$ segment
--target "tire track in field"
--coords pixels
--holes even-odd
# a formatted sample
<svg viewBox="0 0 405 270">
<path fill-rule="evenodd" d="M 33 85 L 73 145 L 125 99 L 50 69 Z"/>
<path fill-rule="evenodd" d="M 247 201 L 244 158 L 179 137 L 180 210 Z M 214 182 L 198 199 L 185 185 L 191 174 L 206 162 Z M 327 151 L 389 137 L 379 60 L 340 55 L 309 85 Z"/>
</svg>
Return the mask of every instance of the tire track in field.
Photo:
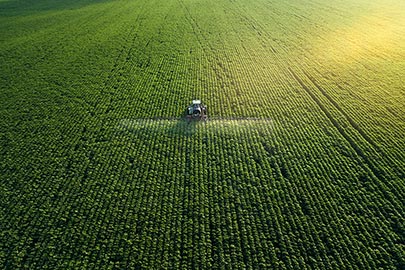
<svg viewBox="0 0 405 270">
<path fill-rule="evenodd" d="M 357 123 L 351 118 L 327 92 L 323 89 L 309 73 L 301 69 L 300 69 L 310 81 L 320 92 L 337 110 L 346 120 L 350 125 L 375 151 L 375 153 L 380 154 L 384 159 L 382 163 L 393 170 L 393 173 L 389 172 L 381 166 L 375 166 L 372 161 L 356 142 L 343 129 L 332 115 L 308 87 L 305 86 L 301 79 L 299 81 L 304 90 L 308 92 L 312 98 L 325 114 L 346 140 L 349 138 L 348 142 L 364 160 L 367 160 L 367 165 L 379 179 L 393 176 L 394 175 L 399 178 L 403 177 L 401 170 L 392 165 L 398 163 L 394 160 L 377 145 L 375 141 L 367 135 L 365 131 L 361 129 Z M 276 50 L 273 46 L 274 39 L 271 39 L 272 35 L 267 31 L 266 27 L 250 16 L 241 8 L 241 13 L 245 14 L 243 18 L 257 33 L 261 41 L 262 39 L 262 45 L 268 45 L 263 47 L 272 52 L 279 65 L 290 71 L 298 82 L 298 76 L 284 63 L 277 52 L 280 50 L 286 55 L 289 53 L 282 47 L 278 47 Z M 392 190 L 396 193 L 396 189 L 390 185 Z"/>
<path fill-rule="evenodd" d="M 215 77 L 220 84 L 222 90 L 227 83 L 227 79 L 231 79 L 231 78 L 225 66 L 221 63 L 221 59 L 213 45 L 201 26 L 198 22 L 194 17 L 190 9 L 184 2 L 184 0 L 178 0 L 178 2 L 185 11 L 185 17 L 192 29 L 196 40 L 197 41 L 203 55 L 211 69 L 215 75 Z M 208 88 L 206 88 L 205 93 L 206 97 L 210 96 Z"/>
<path fill-rule="evenodd" d="M 403 177 L 403 172 L 396 167 L 392 167 L 392 163 L 396 164 L 397 163 L 395 159 L 384 151 L 356 122 L 339 105 L 316 81 L 314 77 L 309 74 L 306 70 L 302 69 L 301 70 L 305 75 L 320 92 L 344 117 L 354 130 L 356 130 L 365 141 L 373 147 L 376 152 L 385 158 L 389 160 L 389 162 L 387 165 L 391 166 L 396 173 L 399 178 Z M 259 34 L 263 44 L 270 45 L 270 49 L 274 54 L 275 58 L 279 60 L 279 63 L 283 65 L 282 61 L 271 44 L 272 40 L 271 37 L 271 33 L 267 32 L 265 27 L 258 22 L 253 17 L 246 15 L 241 17 L 243 17 L 252 27 L 256 31 L 263 34 Z M 388 111 L 397 117 L 401 117 L 398 114 L 387 108 Z M 286 55 L 288 54 L 283 47 L 280 47 L 280 50 L 284 52 Z M 314 68 L 316 71 L 318 69 Z"/>
<path fill-rule="evenodd" d="M 115 58 L 112 67 L 105 80 L 101 82 L 98 94 L 95 98 L 95 103 L 87 103 L 90 105 L 89 110 L 91 117 L 95 117 L 98 115 L 106 115 L 111 109 L 113 98 L 113 93 L 109 89 L 113 87 L 114 82 L 111 82 L 114 76 L 120 69 L 120 61 L 127 51 L 125 44 Z M 102 134 L 106 132 L 104 128 L 108 120 L 101 118 L 102 119 L 97 119 L 92 123 L 82 125 L 78 132 L 77 140 L 75 144 L 73 144 L 71 148 L 74 155 L 82 146 L 87 144 L 87 141 L 91 134 Z M 88 163 L 81 168 L 83 175 L 80 179 L 80 183 L 85 183 L 89 175 L 91 168 L 95 161 L 95 153 L 98 147 L 91 146 L 87 149 L 86 158 L 88 159 Z M 75 158 L 69 158 L 65 166 L 66 175 L 70 175 L 72 174 L 77 161 Z M 127 35 L 128 41 L 134 33 L 136 29 L 136 25 L 142 13 L 141 11 L 136 19 L 132 28 Z M 59 188 L 59 192 L 66 189 L 66 185 L 61 185 Z M 108 100 L 105 107 L 100 107 L 104 100 Z M 100 138 L 94 138 L 95 142 L 99 142 Z M 134 41 L 137 35 L 131 40 Z M 141 9 L 143 11 L 144 4 Z M 101 135 L 97 137 L 103 137 Z"/>
<path fill-rule="evenodd" d="M 196 20 L 193 16 L 190 10 L 184 2 L 184 0 L 178 0 L 178 2 L 181 7 L 185 12 L 185 17 L 190 26 L 192 30 L 196 40 L 200 48 L 202 53 L 207 60 L 212 69 L 213 70 L 218 81 L 223 82 L 222 76 L 217 72 L 218 68 L 217 69 L 218 64 L 211 60 L 210 55 L 207 51 L 207 47 L 208 47 L 208 51 L 212 53 L 212 55 L 215 55 L 215 51 L 211 44 L 208 42 L 206 42 L 206 46 L 204 46 L 203 40 L 207 41 L 209 40 L 204 32 Z M 209 93 L 207 88 L 205 95 L 209 97 Z"/>
<path fill-rule="evenodd" d="M 125 40 L 114 59 L 110 70 L 104 80 L 100 84 L 98 93 L 95 99 L 96 102 L 88 109 L 92 117 L 96 117 L 94 122 L 88 126 L 84 125 L 79 132 L 78 140 L 73 147 L 73 153 L 75 153 L 86 140 L 89 135 L 87 134 L 98 134 L 97 138 L 93 138 L 96 145 L 89 148 L 87 156 L 89 163 L 82 168 L 84 173 L 80 180 L 83 184 L 89 176 L 92 165 L 95 161 L 94 153 L 99 149 L 98 143 L 104 139 L 101 139 L 106 132 L 105 125 L 106 127 L 109 120 L 106 116 L 113 109 L 114 99 L 116 94 L 117 83 L 119 84 L 120 73 L 127 64 L 131 53 L 135 46 L 135 42 L 138 38 L 137 31 L 140 27 L 139 22 L 145 14 L 146 6 L 147 2 L 143 2 L 143 4 L 139 7 L 138 14 L 134 20 L 128 25 L 130 28 L 127 33 Z M 68 175 L 72 171 L 75 161 L 71 158 L 66 165 L 66 171 Z M 151 37 L 145 44 L 143 48 L 144 49 L 148 46 L 153 37 Z M 121 7 L 121 13 L 126 8 Z"/>
<path fill-rule="evenodd" d="M 185 10 L 186 15 L 185 17 L 187 21 L 190 25 L 192 29 L 197 41 L 199 45 L 203 51 L 204 53 L 204 47 L 201 39 L 200 36 L 205 40 L 207 40 L 207 39 L 200 27 L 196 21 L 193 17 L 190 10 L 186 5 L 183 0 L 178 0 L 178 2 L 182 9 Z"/>
<path fill-rule="evenodd" d="M 375 141 L 368 136 L 361 128 L 339 105 L 317 82 L 315 78 L 309 74 L 306 70 L 300 69 L 303 73 L 309 80 L 320 92 L 345 118 L 352 128 L 358 132 L 362 138 L 372 146 L 376 152 L 382 156 L 382 157 L 391 162 L 388 165 L 396 164 L 396 161 L 391 159 L 393 158 L 390 156 L 377 145 Z M 401 177 L 402 174 L 397 168 L 393 167 L 394 170 L 398 177 Z"/>
<path fill-rule="evenodd" d="M 289 72 L 291 73 L 294 78 L 307 93 L 311 98 L 318 106 L 343 137 L 348 141 L 351 146 L 356 152 L 359 156 L 365 159 L 367 159 L 364 153 L 363 152 L 344 130 L 335 119 L 328 110 L 309 88 L 308 88 L 297 74 L 289 67 L 288 68 Z"/>
<path fill-rule="evenodd" d="M 347 114 L 331 96 L 325 91 L 307 71 L 303 70 L 301 70 L 305 75 L 322 94 L 345 118 L 350 124 L 361 136 L 365 140 L 370 144 L 381 154 L 385 155 L 377 144 L 365 133 L 351 117 Z M 291 69 L 289 67 L 290 71 L 291 73 Z"/>
<path fill-rule="evenodd" d="M 116 90 L 123 86 L 123 73 L 125 69 L 136 64 L 139 68 L 148 68 L 151 64 L 151 60 L 153 57 L 148 50 L 148 47 L 154 46 L 153 42 L 165 26 L 165 21 L 170 13 L 167 11 L 165 15 L 157 25 L 157 31 L 147 35 L 145 39 L 141 39 L 142 27 L 142 21 L 148 16 L 154 16 L 149 12 L 154 9 L 152 4 L 142 0 L 142 5 L 140 5 L 137 11 L 138 13 L 136 17 L 130 24 L 131 29 L 126 36 L 125 41 L 122 46 L 114 61 L 114 63 L 108 76 L 104 81 L 100 92 L 99 101 L 106 100 L 100 110 L 102 115 L 106 115 L 114 110 L 114 104 L 119 94 Z M 136 63 L 132 63 L 131 56 L 136 55 L 144 57 Z M 105 119 L 101 121 L 109 121 Z"/>
<path fill-rule="evenodd" d="M 136 33 L 137 25 L 140 19 L 143 14 L 142 10 L 143 11 L 145 7 L 145 2 L 141 7 L 137 17 L 136 18 L 133 23 L 133 26 L 126 37 L 131 40 L 130 45 L 128 49 L 126 48 L 125 43 L 122 48 L 116 57 L 113 65 L 107 77 L 103 83 L 101 89 L 99 97 L 99 101 L 94 105 L 94 111 L 96 111 L 97 107 L 105 97 L 106 94 L 109 93 L 109 101 L 105 108 L 103 113 L 106 114 L 111 110 L 111 106 L 113 101 L 113 98 L 110 92 L 106 91 L 109 86 L 113 86 L 114 82 L 111 82 L 115 75 L 121 68 L 120 63 L 123 56 L 126 55 L 126 60 L 123 64 L 127 63 L 128 57 L 132 50 L 133 45 L 137 37 Z M 148 45 L 147 43 L 145 47 Z"/>
<path fill-rule="evenodd" d="M 345 131 L 342 127 L 322 103 L 315 95 L 305 84 L 297 74 L 288 66 L 289 73 L 290 72 L 294 78 L 307 93 L 311 98 L 318 106 L 326 116 L 333 125 L 339 132 L 357 154 L 365 163 L 373 175 L 375 177 L 379 180 L 377 184 L 384 187 L 380 189 L 386 198 L 390 198 L 391 203 L 396 204 L 396 199 L 392 198 L 392 194 L 388 192 L 385 184 L 386 180 L 385 177 L 381 177 L 381 173 L 385 173 L 385 171 L 381 171 L 377 168 L 374 165 L 363 151 L 358 145 Z M 394 189 L 394 187 L 391 187 L 390 190 Z M 396 194 L 397 197 L 401 194 Z M 396 205 L 397 210 L 399 205 Z"/>
</svg>

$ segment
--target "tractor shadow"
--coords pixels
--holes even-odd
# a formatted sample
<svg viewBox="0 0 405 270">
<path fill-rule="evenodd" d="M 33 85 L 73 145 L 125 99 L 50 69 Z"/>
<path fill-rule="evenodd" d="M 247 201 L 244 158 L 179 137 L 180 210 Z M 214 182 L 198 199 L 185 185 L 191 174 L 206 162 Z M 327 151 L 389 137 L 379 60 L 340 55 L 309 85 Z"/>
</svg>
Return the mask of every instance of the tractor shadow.
<svg viewBox="0 0 405 270">
<path fill-rule="evenodd" d="M 190 137 L 195 136 L 201 126 L 206 124 L 204 122 L 194 121 L 190 121 L 186 119 L 179 119 L 169 127 L 167 131 L 168 135 L 175 136 Z"/>
<path fill-rule="evenodd" d="M 118 125 L 118 130 L 124 134 L 126 133 L 135 136 L 139 136 L 144 137 L 153 136 L 184 137 L 192 137 L 194 136 L 205 127 L 206 123 L 197 121 L 190 121 L 181 117 L 176 119 L 172 118 L 145 118 L 143 119 L 122 119 Z"/>
</svg>

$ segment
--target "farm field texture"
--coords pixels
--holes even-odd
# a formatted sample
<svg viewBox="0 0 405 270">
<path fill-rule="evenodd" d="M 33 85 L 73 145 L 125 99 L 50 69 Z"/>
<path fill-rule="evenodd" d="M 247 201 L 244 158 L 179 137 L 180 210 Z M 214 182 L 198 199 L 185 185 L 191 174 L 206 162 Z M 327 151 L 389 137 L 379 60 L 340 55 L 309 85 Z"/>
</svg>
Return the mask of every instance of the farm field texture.
<svg viewBox="0 0 405 270">
<path fill-rule="evenodd" d="M 98 0 L 0 0 L 0 264 L 3 269 L 405 269 L 405 2 L 401 0 L 287 0 Z M 176 120 L 195 97 L 204 101 L 213 120 L 205 124 Z"/>
</svg>

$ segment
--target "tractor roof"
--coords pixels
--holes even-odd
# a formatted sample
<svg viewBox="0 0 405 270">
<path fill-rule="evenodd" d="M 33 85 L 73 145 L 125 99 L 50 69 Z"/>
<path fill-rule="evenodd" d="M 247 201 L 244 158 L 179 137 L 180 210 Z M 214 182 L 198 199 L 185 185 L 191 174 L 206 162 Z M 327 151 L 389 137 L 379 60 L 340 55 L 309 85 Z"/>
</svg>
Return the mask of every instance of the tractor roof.
<svg viewBox="0 0 405 270">
<path fill-rule="evenodd" d="M 200 105 L 201 104 L 201 100 L 193 100 L 192 103 L 194 105 Z"/>
</svg>

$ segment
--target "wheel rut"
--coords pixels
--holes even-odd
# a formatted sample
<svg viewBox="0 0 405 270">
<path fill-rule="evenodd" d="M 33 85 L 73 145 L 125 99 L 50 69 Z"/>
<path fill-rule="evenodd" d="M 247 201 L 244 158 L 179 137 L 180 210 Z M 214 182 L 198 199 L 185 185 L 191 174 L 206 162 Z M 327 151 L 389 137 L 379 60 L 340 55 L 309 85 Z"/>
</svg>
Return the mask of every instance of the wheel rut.
<svg viewBox="0 0 405 270">
<path fill-rule="evenodd" d="M 323 96 L 325 96 L 332 105 L 343 115 L 350 124 L 361 136 L 366 141 L 375 148 L 378 152 L 382 154 L 383 153 L 378 145 L 366 134 L 350 116 L 345 112 L 329 94 L 319 85 L 313 77 L 304 70 L 301 71 L 305 74 L 305 75 L 317 89 L 321 92 Z"/>
<path fill-rule="evenodd" d="M 379 186 L 382 193 L 384 197 L 389 198 L 392 203 L 396 204 L 392 194 L 389 190 L 392 191 L 393 187 L 387 182 L 385 171 L 380 169 L 376 167 L 370 159 L 363 151 L 355 141 L 349 136 L 341 125 L 337 121 L 328 110 L 322 103 L 295 72 L 289 67 L 288 68 L 289 72 L 291 73 L 293 77 L 299 84 L 308 94 L 311 98 L 318 106 L 341 135 L 349 144 L 356 153 L 360 160 L 364 161 L 364 168 L 371 173 L 372 176 L 376 178 L 375 183 Z M 386 182 L 389 186 L 391 187 L 387 188 Z M 399 207 L 397 204 L 395 207 Z"/>
<path fill-rule="evenodd" d="M 333 125 L 345 139 L 350 145 L 352 148 L 357 154 L 357 155 L 363 159 L 376 177 L 378 177 L 379 173 L 377 169 L 374 166 L 368 159 L 364 153 L 357 144 L 345 131 L 342 127 L 337 121 L 331 114 L 328 110 L 322 103 L 315 95 L 304 83 L 300 77 L 289 67 L 288 68 L 288 69 L 294 78 L 300 85 L 308 94 L 311 98 L 318 106 L 326 116 Z"/>
</svg>

